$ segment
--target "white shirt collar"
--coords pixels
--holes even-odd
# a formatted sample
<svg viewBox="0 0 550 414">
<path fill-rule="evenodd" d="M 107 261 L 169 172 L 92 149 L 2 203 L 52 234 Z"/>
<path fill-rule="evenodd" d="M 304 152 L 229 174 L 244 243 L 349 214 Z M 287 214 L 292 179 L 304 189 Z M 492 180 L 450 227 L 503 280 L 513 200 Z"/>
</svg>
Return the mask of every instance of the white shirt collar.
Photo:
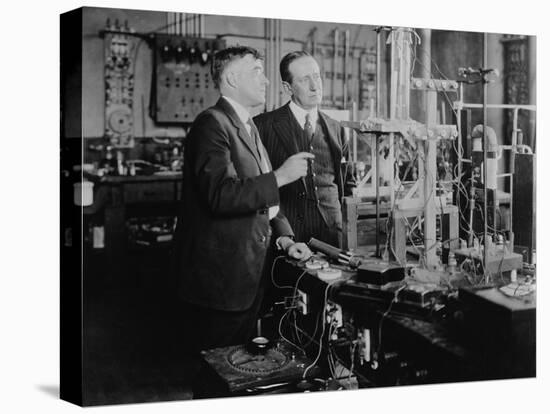
<svg viewBox="0 0 550 414">
<path fill-rule="evenodd" d="M 248 124 L 248 120 L 249 120 L 251 116 L 248 110 L 243 106 L 239 103 L 232 99 L 224 95 L 221 96 L 228 101 L 235 111 L 239 118 L 248 130 L 249 125 Z"/>
<path fill-rule="evenodd" d="M 291 100 L 289 104 L 290 109 L 296 119 L 301 127 L 304 128 L 306 114 L 310 113 L 310 121 L 314 129 L 317 122 L 318 116 L 318 112 L 317 108 L 308 111 L 298 106 L 295 102 Z"/>
</svg>

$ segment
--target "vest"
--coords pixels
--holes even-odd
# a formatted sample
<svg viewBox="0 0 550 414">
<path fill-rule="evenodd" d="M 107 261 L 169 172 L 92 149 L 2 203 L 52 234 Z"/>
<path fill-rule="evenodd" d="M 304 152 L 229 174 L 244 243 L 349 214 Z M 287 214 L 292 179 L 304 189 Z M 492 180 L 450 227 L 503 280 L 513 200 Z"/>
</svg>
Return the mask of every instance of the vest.
<svg viewBox="0 0 550 414">
<path fill-rule="evenodd" d="M 327 133 L 318 117 L 313 136 L 309 142 L 305 132 L 295 119 L 294 125 L 295 135 L 298 140 L 297 144 L 300 151 L 312 152 L 316 156 L 309 169 L 308 174 L 305 178 L 306 190 L 305 233 L 311 232 L 325 242 L 338 246 L 337 231 L 341 230 L 342 222 L 341 208 L 339 200 L 338 186 L 335 182 L 334 162 L 332 152 L 328 142 Z M 325 230 L 326 225 L 329 229 L 328 234 Z"/>
</svg>

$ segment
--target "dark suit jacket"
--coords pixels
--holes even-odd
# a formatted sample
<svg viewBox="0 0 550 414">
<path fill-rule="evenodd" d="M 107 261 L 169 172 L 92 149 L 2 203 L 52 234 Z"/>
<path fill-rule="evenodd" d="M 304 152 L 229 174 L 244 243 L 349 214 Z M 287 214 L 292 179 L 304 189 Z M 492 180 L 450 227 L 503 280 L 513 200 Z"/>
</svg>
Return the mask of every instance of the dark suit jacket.
<svg viewBox="0 0 550 414">
<path fill-rule="evenodd" d="M 293 133 L 296 122 L 288 103 L 276 110 L 258 115 L 254 119 L 273 166 L 276 170 L 290 156 L 299 152 L 297 140 Z M 331 150 L 334 164 L 335 181 L 338 187 L 340 203 L 344 195 L 349 195 L 349 189 L 344 187 L 344 183 L 348 182 L 347 177 L 343 177 L 341 162 L 342 157 L 347 157 L 348 148 L 343 129 L 338 122 L 319 111 L 319 118 L 327 133 L 329 146 Z M 280 188 L 281 208 L 293 227 L 298 216 L 305 214 L 305 205 L 300 195 L 306 191 L 304 180 L 299 180 Z"/>
<path fill-rule="evenodd" d="M 229 311 L 243 311 L 250 307 L 258 293 L 266 252 L 269 247 L 273 227 L 274 237 L 293 234 L 286 218 L 280 213 L 269 222 L 267 208 L 279 204 L 279 192 L 273 171 L 262 175 L 254 143 L 232 107 L 225 99 L 220 98 L 216 105 L 202 112 L 196 119 L 185 141 L 182 206 L 177 225 L 175 239 L 176 272 L 180 280 L 179 294 L 185 301 L 210 308 Z"/>
</svg>

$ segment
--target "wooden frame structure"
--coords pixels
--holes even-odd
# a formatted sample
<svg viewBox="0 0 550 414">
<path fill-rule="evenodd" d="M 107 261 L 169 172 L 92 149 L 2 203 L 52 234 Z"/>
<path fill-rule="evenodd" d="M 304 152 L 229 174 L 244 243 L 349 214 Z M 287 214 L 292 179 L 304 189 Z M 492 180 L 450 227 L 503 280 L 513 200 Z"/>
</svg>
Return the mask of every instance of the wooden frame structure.
<svg viewBox="0 0 550 414">
<path fill-rule="evenodd" d="M 390 108 L 388 120 L 379 117 L 353 122 L 341 122 L 343 126 L 354 129 L 357 133 L 370 133 L 372 138 L 371 148 L 376 148 L 371 173 L 376 179 L 372 181 L 375 188 L 376 200 L 374 206 L 377 222 L 377 231 L 380 224 L 380 209 L 384 211 L 393 224 L 389 245 L 393 258 L 403 265 L 406 260 L 407 224 L 406 220 L 411 217 L 423 217 L 424 248 L 422 254 L 425 267 L 432 270 L 437 267 L 439 259 L 436 254 L 438 241 L 436 237 L 436 221 L 438 215 L 445 215 L 448 238 L 445 242 L 446 246 L 452 249 L 458 248 L 458 208 L 453 205 L 447 205 L 441 197 L 437 196 L 436 185 L 437 166 L 436 161 L 437 141 L 443 139 L 455 139 L 458 135 L 457 127 L 453 125 L 437 125 L 437 92 L 457 92 L 459 83 L 449 80 L 433 79 L 429 76 L 425 78 L 410 78 L 411 50 L 413 30 L 405 28 L 397 28 L 390 31 L 391 57 Z M 394 165 L 400 140 L 406 140 L 418 154 L 418 178 L 412 183 L 402 183 L 396 175 Z M 347 249 L 357 248 L 357 229 L 352 229 L 359 224 L 361 213 L 370 210 L 361 199 L 346 198 L 344 202 L 344 234 L 343 247 Z M 409 118 L 411 88 L 422 91 L 426 94 L 426 123 L 420 123 Z M 388 147 L 387 162 L 390 167 L 390 179 L 387 188 L 382 195 L 386 200 L 383 208 L 381 201 L 380 175 L 381 165 L 379 146 L 381 140 L 386 140 Z M 372 195 L 372 189 L 366 193 Z M 358 195 L 362 194 L 359 188 Z"/>
</svg>

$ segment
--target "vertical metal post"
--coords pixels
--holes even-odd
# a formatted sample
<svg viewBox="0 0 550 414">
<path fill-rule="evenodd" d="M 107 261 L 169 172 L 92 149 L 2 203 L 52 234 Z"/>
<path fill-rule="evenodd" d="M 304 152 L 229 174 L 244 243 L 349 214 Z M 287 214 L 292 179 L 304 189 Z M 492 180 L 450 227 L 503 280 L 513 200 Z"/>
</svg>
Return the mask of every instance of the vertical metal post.
<svg viewBox="0 0 550 414">
<path fill-rule="evenodd" d="M 380 202 L 379 187 L 380 176 L 379 163 L 379 137 L 375 133 L 374 137 L 375 143 L 375 153 L 374 164 L 375 172 L 376 208 L 376 231 L 375 235 L 376 251 L 376 256 L 380 258 L 380 242 L 379 238 L 380 216 L 380 211 L 379 206 Z M 381 97 L 380 88 L 381 78 L 380 80 L 381 68 L 381 28 L 378 28 L 377 32 L 376 49 L 376 113 L 375 117 L 381 117 L 380 103 Z"/>
<path fill-rule="evenodd" d="M 455 199 L 456 205 L 458 206 L 459 212 L 459 220 L 460 220 L 461 208 L 461 204 L 460 187 L 462 178 L 462 131 L 461 122 L 462 100 L 463 85 L 462 81 L 459 85 L 459 96 L 458 100 L 460 104 L 456 108 L 456 113 L 457 133 L 458 131 L 457 140 L 457 178 L 456 176 L 457 182 L 456 186 Z M 459 229 L 460 227 L 460 222 L 459 223 Z"/>
<path fill-rule="evenodd" d="M 424 166 L 424 186 L 423 190 L 424 196 L 424 252 L 426 265 L 429 269 L 434 268 L 437 264 L 437 256 L 435 247 L 436 239 L 436 220 L 437 214 L 435 200 L 437 170 L 436 165 L 436 160 L 437 150 L 435 137 L 430 137 L 429 133 L 423 147 L 425 159 Z M 428 130 L 437 123 L 437 92 L 431 89 L 424 94 L 423 102 L 425 106 L 424 111 L 425 118 L 424 121 Z M 420 69 L 422 78 L 431 79 L 431 30 L 422 30 L 422 38 L 424 45 L 424 52 L 421 57 L 422 65 Z"/>
<path fill-rule="evenodd" d="M 376 206 L 376 256 L 379 257 L 381 256 L 380 251 L 380 243 L 379 239 L 380 225 L 380 196 L 379 192 L 380 182 L 379 147 L 379 138 L 378 134 L 374 134 L 375 146 L 375 174 Z"/>
<path fill-rule="evenodd" d="M 357 133 L 355 129 L 351 129 L 352 139 L 352 161 L 354 166 L 358 165 L 357 164 Z M 355 122 L 358 118 L 358 107 L 357 102 L 353 101 L 352 102 L 351 120 Z"/>
<path fill-rule="evenodd" d="M 381 28 L 378 28 L 377 32 L 376 47 L 376 81 L 375 79 L 376 87 L 376 93 L 375 97 L 376 101 L 375 103 L 376 107 L 376 112 L 375 117 L 381 117 L 380 108 L 380 101 L 381 95 L 380 88 L 381 78 L 380 80 L 381 72 Z"/>
<path fill-rule="evenodd" d="M 484 255 L 483 259 L 485 282 L 489 284 L 489 275 L 487 271 L 488 259 L 489 252 L 487 240 L 488 238 L 488 227 L 487 223 L 488 219 L 487 212 L 487 134 L 486 128 L 487 124 L 487 82 L 484 74 L 482 74 L 483 96 L 483 196 L 484 200 L 483 207 L 484 221 L 483 228 L 483 233 Z M 488 37 L 487 33 L 484 33 L 483 38 L 483 68 L 486 69 L 488 62 L 488 54 L 487 45 Z"/>
<path fill-rule="evenodd" d="M 509 179 L 510 181 L 509 191 L 511 195 L 510 200 L 509 209 L 510 207 L 509 228 L 509 237 L 510 247 L 513 252 L 514 245 L 514 233 L 513 228 L 514 206 L 513 198 L 514 190 L 514 179 L 513 179 L 515 172 L 515 163 L 518 141 L 518 134 L 517 123 L 518 115 L 519 108 L 515 108 L 514 111 L 513 123 L 512 144 L 512 149 L 510 153 L 510 166 L 509 171 L 511 174 Z"/>
<path fill-rule="evenodd" d="M 426 262 L 427 268 L 434 268 L 437 264 L 437 260 L 436 249 L 433 248 L 436 242 L 436 207 L 435 202 L 436 180 L 437 169 L 436 168 L 436 139 L 430 139 L 429 133 L 424 145 L 425 151 L 425 162 L 424 193 L 425 197 L 424 214 L 424 245 Z M 437 102 L 437 95 L 436 91 L 427 91 L 426 124 L 428 129 L 436 124 Z"/>
<path fill-rule="evenodd" d="M 281 97 L 279 83 L 280 85 L 280 74 L 278 70 L 278 65 L 281 60 L 282 56 L 282 46 L 283 41 L 282 28 L 282 24 L 283 20 L 278 19 L 278 37 L 277 58 L 274 63 L 274 75 L 273 80 L 275 91 L 275 97 L 276 95 L 275 103 L 277 109 L 281 104 Z"/>
<path fill-rule="evenodd" d="M 337 73 L 336 75 L 337 67 L 337 63 L 339 44 L 339 30 L 334 28 L 334 42 L 333 59 L 332 66 L 333 68 L 331 89 L 332 93 L 332 106 L 335 106 L 336 98 L 336 89 Z"/>
<path fill-rule="evenodd" d="M 344 77 L 343 78 L 343 109 L 347 109 L 348 91 L 348 59 L 349 49 L 350 35 L 350 31 L 346 29 L 345 33 L 344 54 L 343 64 L 344 68 L 343 73 Z"/>
</svg>

